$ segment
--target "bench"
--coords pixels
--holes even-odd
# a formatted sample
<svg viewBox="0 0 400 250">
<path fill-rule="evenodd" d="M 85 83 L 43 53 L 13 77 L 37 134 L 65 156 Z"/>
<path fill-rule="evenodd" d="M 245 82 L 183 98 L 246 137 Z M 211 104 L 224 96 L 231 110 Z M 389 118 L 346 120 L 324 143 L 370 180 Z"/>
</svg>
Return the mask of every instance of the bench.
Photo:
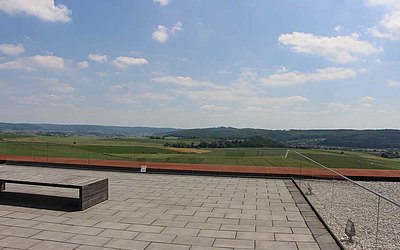
<svg viewBox="0 0 400 250">
<path fill-rule="evenodd" d="M 82 176 L 59 174 L 34 174 L 11 170 L 0 170 L 0 192 L 4 191 L 7 183 L 33 185 L 55 187 L 77 189 L 79 189 L 79 209 L 82 211 L 108 199 L 108 178 L 101 178 Z"/>
</svg>

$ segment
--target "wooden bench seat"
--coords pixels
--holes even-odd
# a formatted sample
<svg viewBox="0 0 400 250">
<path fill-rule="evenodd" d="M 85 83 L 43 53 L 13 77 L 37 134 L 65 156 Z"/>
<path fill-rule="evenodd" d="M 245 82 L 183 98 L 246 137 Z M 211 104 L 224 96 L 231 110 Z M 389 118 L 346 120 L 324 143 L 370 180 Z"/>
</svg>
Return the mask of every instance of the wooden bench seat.
<svg viewBox="0 0 400 250">
<path fill-rule="evenodd" d="M 26 173 L 21 171 L 7 170 L 0 170 L 0 192 L 5 190 L 6 186 L 6 183 L 10 183 L 32 185 L 57 187 L 64 188 L 79 189 L 79 209 L 84 210 L 108 199 L 108 178 L 102 178 L 82 176 L 59 174 L 38 174 Z"/>
</svg>

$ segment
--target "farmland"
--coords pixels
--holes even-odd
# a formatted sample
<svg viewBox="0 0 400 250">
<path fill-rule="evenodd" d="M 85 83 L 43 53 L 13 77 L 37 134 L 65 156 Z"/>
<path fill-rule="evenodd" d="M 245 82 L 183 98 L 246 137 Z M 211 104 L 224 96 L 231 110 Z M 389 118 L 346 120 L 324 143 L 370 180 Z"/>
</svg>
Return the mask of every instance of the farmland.
<svg viewBox="0 0 400 250">
<path fill-rule="evenodd" d="M 164 144 L 177 142 L 191 144 L 192 142 L 196 144 L 203 140 L 197 139 L 181 139 L 173 138 L 159 139 L 137 138 L 122 138 L 118 139 L 93 137 L 71 137 L 28 135 L 2 134 L 0 138 L 0 154 L 53 157 L 79 158 L 88 159 L 129 160 L 144 162 L 185 163 L 194 164 L 211 164 L 257 166 L 313 167 L 313 164 L 303 159 L 290 149 L 286 157 L 287 148 L 255 148 L 187 149 L 165 147 Z M 400 159 L 387 159 L 371 153 L 350 151 L 346 151 L 342 154 L 339 150 L 303 150 L 298 151 L 332 168 L 377 169 L 400 169 Z"/>
</svg>

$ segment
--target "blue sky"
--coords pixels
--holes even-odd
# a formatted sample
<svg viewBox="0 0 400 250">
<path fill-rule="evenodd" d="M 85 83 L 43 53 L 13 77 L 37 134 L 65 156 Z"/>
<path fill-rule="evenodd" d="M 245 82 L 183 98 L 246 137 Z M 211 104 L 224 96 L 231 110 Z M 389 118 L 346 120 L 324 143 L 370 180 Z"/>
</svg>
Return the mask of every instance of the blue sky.
<svg viewBox="0 0 400 250">
<path fill-rule="evenodd" d="M 11 0 L 0 0 L 0 115 L 3 122 L 18 122 L 144 126 L 189 128 L 219 126 L 250 127 L 277 129 L 302 128 L 400 128 L 400 0 L 384 0 L 266 1 L 262 0 L 240 1 L 158 0 L 135 1 Z"/>
</svg>

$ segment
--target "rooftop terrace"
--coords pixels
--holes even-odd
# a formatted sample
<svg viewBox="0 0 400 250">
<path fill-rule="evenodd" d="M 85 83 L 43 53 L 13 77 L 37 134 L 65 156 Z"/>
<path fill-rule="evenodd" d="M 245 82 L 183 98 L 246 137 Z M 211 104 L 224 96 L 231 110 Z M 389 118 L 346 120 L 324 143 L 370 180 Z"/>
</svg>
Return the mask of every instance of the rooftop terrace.
<svg viewBox="0 0 400 250">
<path fill-rule="evenodd" d="M 78 196 L 76 191 L 68 189 L 41 187 L 7 184 L 6 192 L 0 194 L 0 249 L 136 249 L 185 249 L 196 250 L 219 249 L 223 250 L 234 249 L 286 249 L 290 250 L 339 249 L 334 241 L 290 179 L 249 178 L 187 175 L 153 174 L 124 172 L 77 170 L 69 169 L 13 166 L 0 167 L 33 173 L 42 173 L 75 174 L 110 178 L 110 199 L 85 211 L 74 211 L 74 197 Z"/>
</svg>

